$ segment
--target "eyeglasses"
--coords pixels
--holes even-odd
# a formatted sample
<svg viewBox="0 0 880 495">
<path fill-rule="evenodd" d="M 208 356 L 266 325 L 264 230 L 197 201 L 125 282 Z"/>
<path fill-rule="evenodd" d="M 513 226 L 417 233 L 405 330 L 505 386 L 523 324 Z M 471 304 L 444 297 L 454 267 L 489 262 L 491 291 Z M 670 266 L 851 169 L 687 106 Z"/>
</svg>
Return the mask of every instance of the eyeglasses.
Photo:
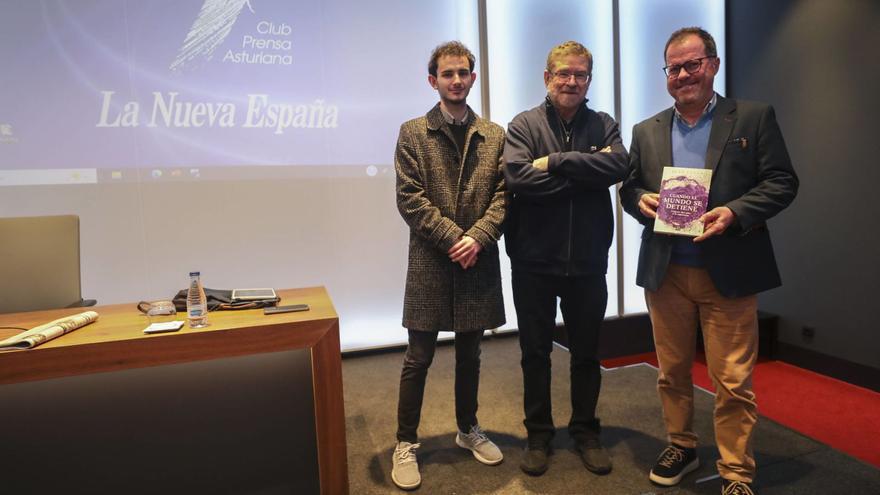
<svg viewBox="0 0 880 495">
<path fill-rule="evenodd" d="M 663 67 L 663 69 L 668 78 L 677 78 L 682 68 L 689 74 L 693 74 L 699 71 L 702 65 L 702 60 L 710 58 L 715 58 L 715 56 L 705 56 L 699 58 L 690 60 L 680 65 L 671 65 Z"/>
<path fill-rule="evenodd" d="M 556 81 L 562 83 L 567 83 L 573 76 L 577 84 L 584 84 L 591 78 L 591 74 L 580 72 L 573 73 L 566 71 L 557 71 L 559 72 L 552 73 Z"/>
</svg>

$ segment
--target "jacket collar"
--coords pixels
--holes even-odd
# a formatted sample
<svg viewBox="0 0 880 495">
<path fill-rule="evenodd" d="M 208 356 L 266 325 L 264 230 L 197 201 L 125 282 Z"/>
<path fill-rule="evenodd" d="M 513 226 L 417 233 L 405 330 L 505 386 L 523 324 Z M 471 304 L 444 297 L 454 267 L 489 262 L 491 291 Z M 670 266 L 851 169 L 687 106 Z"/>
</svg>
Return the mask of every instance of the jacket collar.
<svg viewBox="0 0 880 495">
<path fill-rule="evenodd" d="M 434 131 L 440 130 L 446 123 L 446 121 L 438 102 L 426 115 L 427 125 L 428 129 Z M 472 108 L 468 105 L 470 127 L 479 132 L 481 131 L 484 124 L 483 120 L 474 112 Z"/>
<path fill-rule="evenodd" d="M 705 168 L 714 170 L 719 162 L 721 154 L 736 121 L 736 100 L 718 95 L 713 117 L 706 158 Z M 672 166 L 671 141 L 671 127 L 674 114 L 674 107 L 671 107 L 655 116 L 655 124 L 652 136 L 653 144 L 658 154 L 657 159 L 662 166 Z"/>
<path fill-rule="evenodd" d="M 544 102 L 545 110 L 548 116 L 551 116 L 551 120 L 555 120 L 561 123 L 561 119 L 558 113 L 552 103 L 550 99 L 549 95 L 547 95 Z M 572 121 L 573 124 L 578 122 L 583 119 L 586 114 L 587 102 L 589 101 L 586 97 L 583 103 L 578 109 Z"/>
</svg>

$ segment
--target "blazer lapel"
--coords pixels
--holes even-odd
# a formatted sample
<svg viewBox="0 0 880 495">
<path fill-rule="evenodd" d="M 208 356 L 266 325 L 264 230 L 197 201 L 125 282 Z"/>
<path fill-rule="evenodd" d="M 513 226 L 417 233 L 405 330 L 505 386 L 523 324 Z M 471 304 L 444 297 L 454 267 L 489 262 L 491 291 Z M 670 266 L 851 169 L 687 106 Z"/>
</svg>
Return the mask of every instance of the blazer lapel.
<svg viewBox="0 0 880 495">
<path fill-rule="evenodd" d="M 655 124 L 652 133 L 652 138 L 654 147 L 657 151 L 657 157 L 658 163 L 661 168 L 667 166 L 672 166 L 671 137 L 671 122 L 673 113 L 673 109 L 671 108 L 663 112 L 655 119 Z"/>
<path fill-rule="evenodd" d="M 735 100 L 726 98 L 719 96 L 716 106 L 713 118 L 706 158 L 705 168 L 714 170 L 717 166 L 724 149 L 737 119 L 736 112 L 736 104 Z"/>
</svg>

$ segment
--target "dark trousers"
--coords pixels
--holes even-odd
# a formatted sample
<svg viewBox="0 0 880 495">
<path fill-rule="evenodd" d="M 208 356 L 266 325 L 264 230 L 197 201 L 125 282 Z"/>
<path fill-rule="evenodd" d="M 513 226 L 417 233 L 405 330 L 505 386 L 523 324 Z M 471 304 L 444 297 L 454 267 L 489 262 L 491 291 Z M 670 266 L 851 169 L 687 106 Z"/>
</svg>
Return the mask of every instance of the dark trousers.
<svg viewBox="0 0 880 495">
<path fill-rule="evenodd" d="M 559 298 L 570 350 L 570 377 L 572 413 L 569 423 L 569 432 L 572 438 L 597 435 L 599 431 L 599 421 L 595 415 L 601 380 L 597 350 L 599 332 L 607 304 L 607 287 L 604 275 L 569 277 L 539 274 L 513 269 L 512 276 L 513 295 L 518 320 L 520 345 L 522 353 L 521 364 L 523 373 L 525 425 L 530 443 L 545 444 L 551 440 L 555 432 L 552 415 L 551 392 L 551 355 L 556 318 L 557 298 Z"/>
<path fill-rule="evenodd" d="M 404 359 L 400 383 L 398 409 L 398 441 L 416 443 L 427 372 L 433 360 L 438 333 L 410 329 L 408 346 Z M 455 332 L 455 402 L 456 420 L 459 430 L 467 434 L 473 426 L 478 425 L 476 415 L 480 365 L 480 344 L 483 332 L 479 331 Z"/>
</svg>

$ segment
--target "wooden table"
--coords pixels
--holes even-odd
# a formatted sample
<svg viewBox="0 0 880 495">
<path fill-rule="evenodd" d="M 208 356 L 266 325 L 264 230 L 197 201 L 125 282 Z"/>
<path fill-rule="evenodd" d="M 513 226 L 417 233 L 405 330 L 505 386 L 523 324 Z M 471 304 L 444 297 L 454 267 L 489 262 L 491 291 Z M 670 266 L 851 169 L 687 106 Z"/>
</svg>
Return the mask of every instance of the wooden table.
<svg viewBox="0 0 880 495">
<path fill-rule="evenodd" d="M 94 310 L 100 315 L 96 322 L 30 350 L 0 352 L 0 385 L 119 370 L 124 370 L 306 348 L 311 351 L 319 473 L 321 493 L 334 494 L 348 493 L 347 464 L 338 317 L 324 287 L 280 290 L 281 304 L 309 303 L 310 311 L 263 316 L 262 310 L 220 311 L 209 314 L 210 327 L 201 329 L 184 328 L 174 333 L 147 335 L 142 333 L 148 322 L 133 303 L 85 308 Z M 83 311 L 78 308 L 0 315 L 0 327 L 8 326 L 29 328 Z M 16 334 L 17 330 L 0 330 L 0 339 Z"/>
</svg>

